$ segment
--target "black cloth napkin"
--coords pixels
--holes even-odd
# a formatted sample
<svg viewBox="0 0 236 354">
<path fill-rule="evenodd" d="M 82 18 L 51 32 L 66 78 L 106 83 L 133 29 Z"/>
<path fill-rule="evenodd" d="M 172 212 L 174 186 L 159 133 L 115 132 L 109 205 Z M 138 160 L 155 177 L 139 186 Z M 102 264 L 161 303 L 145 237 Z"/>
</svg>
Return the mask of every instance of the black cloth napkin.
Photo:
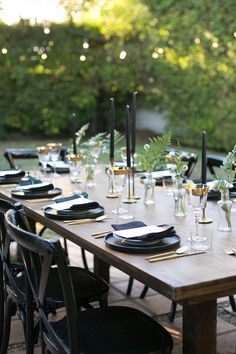
<svg viewBox="0 0 236 354">
<path fill-rule="evenodd" d="M 54 185 L 51 183 L 47 184 L 49 185 L 41 186 L 37 186 L 37 184 L 32 184 L 32 187 L 34 188 L 28 188 L 30 189 L 23 190 L 25 194 L 26 193 L 31 193 L 46 192 L 51 190 L 54 189 Z"/>
<path fill-rule="evenodd" d="M 0 176 L 0 180 L 10 179 L 14 179 L 23 177 L 25 175 L 25 171 L 17 171 L 16 169 L 16 173 L 12 174 L 8 174 L 6 170 L 6 173 L 2 176 Z M 11 171 L 13 170 L 8 170 Z M 4 171 L 5 173 L 5 170 Z"/>
<path fill-rule="evenodd" d="M 82 197 L 86 198 L 88 197 L 88 193 L 84 192 L 80 193 L 76 193 L 72 195 L 67 197 L 62 197 L 56 198 L 53 200 L 57 203 L 64 202 L 76 199 Z"/>
<path fill-rule="evenodd" d="M 67 209 L 59 210 L 56 212 L 60 215 L 67 215 L 72 213 L 72 214 L 77 212 L 78 213 L 86 213 L 84 212 L 88 211 L 92 209 L 95 209 L 100 207 L 99 203 L 95 202 L 87 202 L 89 203 L 79 204 L 75 204 L 71 206 L 71 207 Z"/>
<path fill-rule="evenodd" d="M 176 233 L 174 226 L 167 226 L 166 229 L 160 232 L 154 233 L 150 233 L 142 236 L 129 238 L 126 240 L 133 240 L 152 241 L 157 239 L 161 239 L 167 237 L 171 237 L 175 235 Z M 146 224 L 140 221 L 133 221 L 135 222 L 131 222 L 124 224 L 112 224 L 113 229 L 117 231 L 120 230 L 130 229 L 135 228 L 146 226 L 148 226 Z"/>
</svg>

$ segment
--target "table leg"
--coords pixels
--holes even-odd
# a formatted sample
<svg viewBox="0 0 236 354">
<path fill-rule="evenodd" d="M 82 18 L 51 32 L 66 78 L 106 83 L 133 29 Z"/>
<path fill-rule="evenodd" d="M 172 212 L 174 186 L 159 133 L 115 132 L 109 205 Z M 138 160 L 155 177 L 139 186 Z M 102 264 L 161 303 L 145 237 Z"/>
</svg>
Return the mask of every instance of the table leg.
<svg viewBox="0 0 236 354">
<path fill-rule="evenodd" d="M 188 304 L 183 304 L 183 354 L 216 354 L 216 328 L 217 308 L 217 304 L 216 300 L 206 302 L 192 305 Z"/>
<path fill-rule="evenodd" d="M 110 265 L 102 260 L 94 256 L 94 270 L 95 274 L 100 275 L 98 276 L 102 277 L 108 284 L 110 280 L 110 275 L 109 271 Z"/>
</svg>

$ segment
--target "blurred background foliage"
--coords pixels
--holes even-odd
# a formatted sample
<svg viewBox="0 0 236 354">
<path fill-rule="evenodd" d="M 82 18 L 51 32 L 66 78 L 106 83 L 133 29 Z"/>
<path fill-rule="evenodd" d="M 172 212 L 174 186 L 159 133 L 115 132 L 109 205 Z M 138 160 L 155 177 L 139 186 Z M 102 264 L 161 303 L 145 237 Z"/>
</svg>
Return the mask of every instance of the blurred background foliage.
<svg viewBox="0 0 236 354">
<path fill-rule="evenodd" d="M 153 0 L 59 0 L 64 7 L 67 15 L 67 22 L 59 24 L 53 23 L 31 25 L 29 21 L 22 20 L 12 27 L 0 22 L 0 68 L 1 72 L 0 89 L 0 134 L 3 138 L 7 132 L 20 132 L 25 135 L 38 136 L 65 136 L 71 133 L 71 113 L 76 112 L 79 127 L 90 121 L 91 133 L 107 130 L 109 121 L 109 98 L 114 96 L 116 103 L 116 129 L 122 130 L 124 123 L 124 107 L 131 102 L 132 94 L 136 89 L 139 93 L 137 103 L 138 108 L 154 109 L 163 114 L 168 123 L 167 130 L 171 130 L 173 136 L 181 141 L 181 145 L 197 146 L 201 144 L 200 134 L 203 129 L 207 130 L 209 148 L 220 150 L 230 150 L 235 143 L 236 119 L 236 82 L 235 78 L 236 66 L 236 2 L 232 0 L 197 0 L 163 0 L 159 1 Z"/>
</svg>

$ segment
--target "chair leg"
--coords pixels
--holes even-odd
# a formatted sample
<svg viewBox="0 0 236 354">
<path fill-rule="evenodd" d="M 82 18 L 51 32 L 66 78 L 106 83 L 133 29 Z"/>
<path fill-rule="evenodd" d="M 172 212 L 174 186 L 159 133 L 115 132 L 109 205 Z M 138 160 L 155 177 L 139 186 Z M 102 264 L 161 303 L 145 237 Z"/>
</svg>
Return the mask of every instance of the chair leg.
<svg viewBox="0 0 236 354">
<path fill-rule="evenodd" d="M 5 299 L 5 303 L 4 322 L 2 338 L 2 341 L 0 354 L 6 354 L 7 352 L 9 342 L 10 334 L 11 322 L 11 318 L 16 312 L 16 308 L 15 304 L 10 297 L 9 297 Z"/>
<path fill-rule="evenodd" d="M 140 298 L 143 299 L 146 295 L 149 288 L 147 285 L 145 285 L 140 295 Z"/>
<path fill-rule="evenodd" d="M 108 305 L 108 299 L 107 295 L 103 295 L 105 296 L 100 296 L 99 300 L 99 304 L 101 308 L 107 307 Z"/>
<path fill-rule="evenodd" d="M 135 280 L 131 277 L 129 277 L 129 280 L 127 289 L 126 294 L 127 296 L 131 294 L 133 284 L 133 280 Z"/>
<path fill-rule="evenodd" d="M 84 267 L 86 270 L 90 270 L 89 269 L 87 262 L 85 251 L 82 247 L 81 250 L 81 254 Z"/>
<path fill-rule="evenodd" d="M 177 303 L 176 301 L 172 301 L 171 308 L 169 314 L 169 321 L 172 322 L 174 321 L 175 315 L 176 313 Z"/>
<path fill-rule="evenodd" d="M 235 302 L 234 297 L 232 294 L 230 297 L 229 295 L 229 299 L 231 307 L 233 312 L 236 312 L 236 306 Z"/>
</svg>

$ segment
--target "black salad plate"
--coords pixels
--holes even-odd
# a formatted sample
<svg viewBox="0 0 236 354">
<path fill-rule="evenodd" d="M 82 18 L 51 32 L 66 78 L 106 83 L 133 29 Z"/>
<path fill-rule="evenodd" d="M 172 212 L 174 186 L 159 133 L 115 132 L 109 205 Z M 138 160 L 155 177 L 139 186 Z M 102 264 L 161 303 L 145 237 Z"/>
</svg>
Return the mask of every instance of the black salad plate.
<svg viewBox="0 0 236 354">
<path fill-rule="evenodd" d="M 67 213 L 65 214 L 60 214 L 56 209 L 49 207 L 44 208 L 44 212 L 45 216 L 46 216 L 53 219 L 62 220 L 67 220 L 84 219 L 89 218 L 94 219 L 100 216 L 104 215 L 104 208 L 100 206 L 99 207 L 85 210 L 81 211 L 75 210 L 71 210 L 71 212 L 69 213 L 67 208 Z"/>
<path fill-rule="evenodd" d="M 62 190 L 59 188 L 55 188 L 48 191 L 28 192 L 30 191 L 25 192 L 21 190 L 17 191 L 18 190 L 13 190 L 11 193 L 12 196 L 21 199 L 34 199 L 49 198 L 53 198 L 57 196 L 61 195 Z"/>
<path fill-rule="evenodd" d="M 145 253 L 160 252 L 174 248 L 179 247 L 180 243 L 180 236 L 176 235 L 170 237 L 166 237 L 159 240 L 153 241 L 148 243 L 148 241 L 144 241 L 142 245 L 142 243 L 136 244 L 132 244 L 126 241 L 120 239 L 116 237 L 111 233 L 105 236 L 105 244 L 109 247 L 115 250 L 128 253 Z"/>
</svg>

